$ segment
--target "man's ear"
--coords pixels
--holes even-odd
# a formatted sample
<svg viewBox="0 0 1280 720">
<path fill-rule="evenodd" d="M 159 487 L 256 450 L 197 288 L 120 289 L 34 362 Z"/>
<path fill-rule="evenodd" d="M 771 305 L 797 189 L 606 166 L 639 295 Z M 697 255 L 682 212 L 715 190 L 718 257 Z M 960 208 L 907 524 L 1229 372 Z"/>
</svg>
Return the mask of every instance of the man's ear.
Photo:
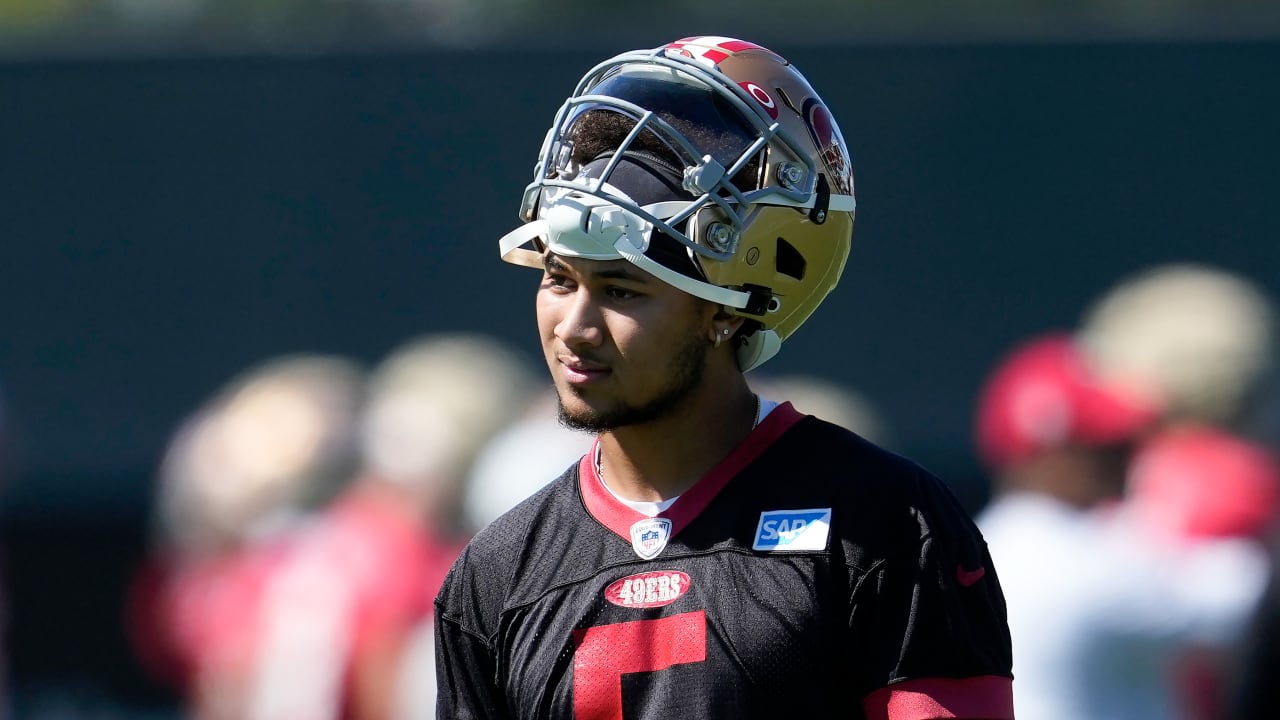
<svg viewBox="0 0 1280 720">
<path fill-rule="evenodd" d="M 723 310 L 718 310 L 712 318 L 708 332 L 708 338 L 717 348 L 723 343 L 733 338 L 746 319 Z"/>
</svg>

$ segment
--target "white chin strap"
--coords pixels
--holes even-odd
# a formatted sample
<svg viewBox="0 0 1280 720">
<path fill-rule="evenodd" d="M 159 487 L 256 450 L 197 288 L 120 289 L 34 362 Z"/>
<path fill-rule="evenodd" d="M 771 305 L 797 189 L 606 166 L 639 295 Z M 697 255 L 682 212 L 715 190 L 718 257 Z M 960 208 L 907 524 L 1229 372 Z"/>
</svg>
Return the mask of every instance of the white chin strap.
<svg viewBox="0 0 1280 720">
<path fill-rule="evenodd" d="M 597 260 L 624 259 L 666 283 L 696 297 L 735 309 L 745 308 L 751 298 L 749 293 L 713 285 L 681 274 L 649 258 L 646 254 L 654 227 L 653 223 L 637 214 L 595 195 L 561 188 L 545 188 L 538 219 L 514 229 L 498 240 L 501 256 L 505 262 L 543 270 L 543 253 L 525 246 L 538 238 L 547 250 L 560 256 Z M 739 366 L 745 371 L 758 366 L 775 355 L 781 347 L 781 340 L 774 331 L 761 330 L 751 334 L 738 349 Z M 685 201 L 670 201 L 641 206 L 640 210 L 664 222 L 688 206 Z M 625 193 L 607 183 L 600 189 L 629 201 Z"/>
</svg>

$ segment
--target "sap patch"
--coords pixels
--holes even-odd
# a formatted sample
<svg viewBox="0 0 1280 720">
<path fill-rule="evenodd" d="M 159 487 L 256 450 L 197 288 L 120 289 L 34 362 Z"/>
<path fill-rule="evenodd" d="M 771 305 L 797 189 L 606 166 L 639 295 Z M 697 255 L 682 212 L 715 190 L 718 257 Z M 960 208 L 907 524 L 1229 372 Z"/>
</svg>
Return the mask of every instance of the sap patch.
<svg viewBox="0 0 1280 720">
<path fill-rule="evenodd" d="M 816 509 L 782 510 L 765 511 L 761 513 L 752 548 L 758 551 L 814 551 L 827 549 L 832 512 L 831 508 L 818 508 Z"/>
</svg>

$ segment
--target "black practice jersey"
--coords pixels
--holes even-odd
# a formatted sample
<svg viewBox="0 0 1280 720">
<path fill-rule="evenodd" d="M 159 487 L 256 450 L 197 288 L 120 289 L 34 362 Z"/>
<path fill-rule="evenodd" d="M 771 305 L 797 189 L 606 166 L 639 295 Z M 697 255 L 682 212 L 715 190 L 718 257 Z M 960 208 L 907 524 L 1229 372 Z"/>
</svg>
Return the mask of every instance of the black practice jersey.
<svg viewBox="0 0 1280 720">
<path fill-rule="evenodd" d="M 615 499 L 603 485 L 588 455 L 564 475 L 477 534 L 454 566 L 436 600 L 438 718 L 649 720 L 684 718 L 1011 718 L 1011 653 L 1004 601 L 990 557 L 976 528 L 945 486 L 927 471 L 837 426 L 802 414 L 785 403 L 771 412 L 738 448 L 658 517 L 648 518 Z"/>
</svg>

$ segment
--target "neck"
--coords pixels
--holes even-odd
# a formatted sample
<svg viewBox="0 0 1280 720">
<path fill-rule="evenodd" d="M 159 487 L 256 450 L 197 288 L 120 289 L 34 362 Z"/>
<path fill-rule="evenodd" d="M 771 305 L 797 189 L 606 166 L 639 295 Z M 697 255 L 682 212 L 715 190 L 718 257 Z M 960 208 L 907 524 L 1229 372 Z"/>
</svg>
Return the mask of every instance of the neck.
<svg viewBox="0 0 1280 720">
<path fill-rule="evenodd" d="M 735 374 L 735 380 L 719 387 L 709 385 L 702 387 L 664 417 L 648 423 L 619 428 L 600 434 L 602 476 L 610 489 L 628 500 L 659 501 L 678 496 L 694 484 L 744 440 L 754 427 L 758 410 L 757 400 L 740 374 Z"/>
</svg>

